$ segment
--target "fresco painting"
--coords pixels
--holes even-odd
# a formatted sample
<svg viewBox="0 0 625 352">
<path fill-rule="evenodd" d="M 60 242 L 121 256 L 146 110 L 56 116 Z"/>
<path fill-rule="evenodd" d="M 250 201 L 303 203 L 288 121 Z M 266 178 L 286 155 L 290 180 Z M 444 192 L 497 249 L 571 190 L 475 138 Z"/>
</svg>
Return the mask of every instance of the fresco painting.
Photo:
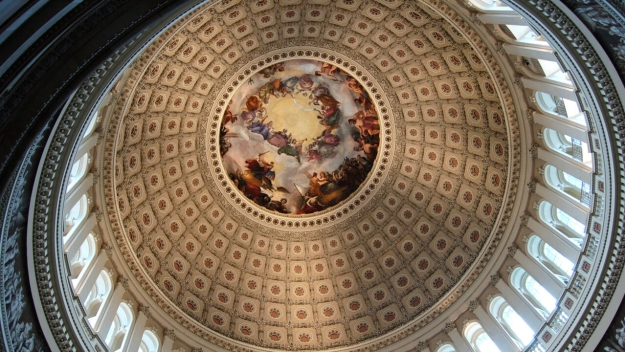
<svg viewBox="0 0 625 352">
<path fill-rule="evenodd" d="M 312 214 L 337 205 L 354 193 L 365 180 L 377 157 L 380 137 L 379 119 L 373 102 L 366 91 L 356 79 L 337 67 L 320 61 L 298 59 L 274 64 L 261 70 L 240 86 L 234 94 L 221 121 L 220 152 L 224 166 L 236 187 L 248 198 L 258 205 L 272 211 L 285 214 Z"/>
</svg>

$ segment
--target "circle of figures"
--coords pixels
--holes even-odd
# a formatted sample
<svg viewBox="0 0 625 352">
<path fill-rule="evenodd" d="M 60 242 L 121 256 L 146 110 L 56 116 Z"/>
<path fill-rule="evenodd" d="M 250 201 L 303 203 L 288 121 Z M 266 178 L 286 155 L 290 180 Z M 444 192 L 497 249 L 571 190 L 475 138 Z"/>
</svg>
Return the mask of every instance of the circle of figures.
<svg viewBox="0 0 625 352">
<path fill-rule="evenodd" d="M 244 195 L 255 203 L 269 210 L 285 214 L 311 214 L 338 204 L 354 193 L 365 180 L 377 156 L 380 139 L 379 119 L 373 102 L 368 93 L 356 79 L 332 64 L 311 60 L 293 60 L 268 66 L 255 74 L 236 91 L 221 122 L 220 151 L 225 168 L 234 184 Z M 280 111 L 268 111 L 267 107 L 278 103 L 291 104 L 286 122 L 295 119 L 313 119 L 304 122 L 315 126 L 308 131 L 322 131 L 317 134 L 307 131 L 295 131 L 296 127 L 288 124 L 277 130 L 274 124 Z M 297 139 L 293 135 L 307 137 Z"/>
</svg>

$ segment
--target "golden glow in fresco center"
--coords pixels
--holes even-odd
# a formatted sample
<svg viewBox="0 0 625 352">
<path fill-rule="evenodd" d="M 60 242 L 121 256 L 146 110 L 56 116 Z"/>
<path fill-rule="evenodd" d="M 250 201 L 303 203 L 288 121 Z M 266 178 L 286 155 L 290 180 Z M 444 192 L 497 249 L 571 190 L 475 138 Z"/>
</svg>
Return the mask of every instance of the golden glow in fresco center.
<svg viewBox="0 0 625 352">
<path fill-rule="evenodd" d="M 235 92 L 221 123 L 220 142 L 220 152 L 224 166 L 236 187 L 248 198 L 258 205 L 269 210 L 285 214 L 311 214 L 339 204 L 357 190 L 367 177 L 377 157 L 380 131 L 379 121 L 375 107 L 367 92 L 353 77 L 336 67 L 319 61 L 300 59 L 275 64 L 256 73 Z"/>
</svg>

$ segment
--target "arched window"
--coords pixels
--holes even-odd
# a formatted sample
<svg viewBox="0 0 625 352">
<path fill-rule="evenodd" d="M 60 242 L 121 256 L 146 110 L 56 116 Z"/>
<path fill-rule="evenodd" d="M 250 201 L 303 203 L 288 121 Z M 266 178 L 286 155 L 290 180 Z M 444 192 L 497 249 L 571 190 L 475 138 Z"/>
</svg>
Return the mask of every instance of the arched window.
<svg viewBox="0 0 625 352">
<path fill-rule="evenodd" d="M 112 281 L 110 276 L 106 270 L 102 270 L 97 278 L 95 283 L 85 301 L 84 305 L 88 320 L 93 325 L 100 314 L 103 307 L 103 304 L 106 300 L 112 289 Z"/>
<path fill-rule="evenodd" d="M 557 208 L 553 207 L 555 208 L 555 217 L 561 225 L 562 224 L 572 230 L 579 235 L 584 236 L 585 234 L 585 225 L 578 221 L 573 218 L 566 213 Z"/>
<path fill-rule="evenodd" d="M 90 233 L 82 244 L 75 256 L 70 260 L 70 265 L 72 268 L 72 282 L 74 286 L 78 283 L 80 279 L 86 270 L 84 270 L 91 262 L 95 256 L 97 250 L 94 236 Z"/>
<path fill-rule="evenodd" d="M 496 345 L 488 335 L 483 328 L 478 322 L 471 322 L 465 327 L 464 331 L 464 335 L 467 340 L 474 350 L 478 352 L 500 352 L 499 348 Z"/>
<path fill-rule="evenodd" d="M 125 303 L 121 303 L 117 311 L 111 327 L 107 336 L 105 342 L 110 348 L 108 350 L 114 352 L 120 350 L 123 346 L 129 330 L 133 320 L 133 315 L 131 310 L 129 306 Z"/>
<path fill-rule="evenodd" d="M 547 148 L 559 154 L 572 159 L 583 162 L 589 159 L 587 143 L 551 129 L 545 128 L 543 131 L 543 137 Z"/>
<path fill-rule="evenodd" d="M 87 125 L 82 139 L 87 139 L 94 132 L 97 125 L 97 123 L 99 119 L 99 114 L 97 113 L 92 117 L 91 117 Z"/>
<path fill-rule="evenodd" d="M 545 77 L 558 82 L 567 84 L 572 86 L 572 82 L 568 73 L 564 72 L 558 63 L 550 60 L 536 59 L 542 70 Z"/>
<path fill-rule="evenodd" d="M 546 144 L 547 148 L 558 153 L 563 154 L 568 157 L 573 157 L 573 139 L 569 136 L 548 128 L 545 128 L 542 133 Z"/>
<path fill-rule="evenodd" d="M 143 335 L 141 343 L 139 348 L 139 352 L 157 352 L 159 348 L 159 341 L 157 337 L 152 331 L 146 330 Z"/>
<path fill-rule="evenodd" d="M 552 188 L 566 195 L 583 204 L 588 205 L 590 200 L 588 195 L 590 194 L 590 186 L 577 178 L 551 165 L 546 165 L 544 173 L 545 179 Z"/>
<path fill-rule="evenodd" d="M 502 24 L 500 26 L 505 33 L 509 36 L 518 41 L 527 42 L 532 42 L 540 40 L 540 36 L 534 32 L 532 28 L 528 26 L 518 25 L 508 25 Z"/>
<path fill-rule="evenodd" d="M 528 345 L 533 339 L 535 333 L 533 330 L 501 296 L 497 296 L 491 302 L 489 308 L 491 314 L 513 340 L 514 340 L 518 347 L 522 348 Z"/>
<path fill-rule="evenodd" d="M 535 94 L 536 102 L 539 108 L 546 114 L 553 115 L 562 118 L 572 119 L 576 122 L 585 126 L 587 125 L 585 118 L 581 118 L 583 115 L 578 103 L 574 101 L 536 90 Z"/>
<path fill-rule="evenodd" d="M 554 206 L 550 202 L 542 201 L 539 207 L 539 217 L 544 223 L 561 233 L 579 247 L 582 243 L 585 236 L 585 225 L 574 219 L 564 212 Z"/>
<path fill-rule="evenodd" d="M 87 174 L 89 163 L 89 153 L 85 153 L 84 155 L 74 162 L 70 171 L 69 179 L 67 189 L 67 193 Z"/>
<path fill-rule="evenodd" d="M 86 216 L 88 211 L 88 199 L 86 195 L 83 195 L 73 206 L 69 212 L 65 216 L 64 242 L 68 239 L 67 235 L 71 232 L 72 229 L 79 225 Z"/>
<path fill-rule="evenodd" d="M 456 352 L 455 348 L 450 344 L 443 344 L 435 351 L 438 352 Z"/>
<path fill-rule="evenodd" d="M 528 241 L 527 247 L 529 253 L 532 257 L 565 283 L 567 283 L 573 273 L 574 264 L 555 249 L 536 235 L 532 235 Z"/>
<path fill-rule="evenodd" d="M 545 317 L 548 317 L 556 307 L 556 299 L 541 285 L 521 267 L 517 267 L 511 274 L 511 284 L 537 311 Z"/>
</svg>

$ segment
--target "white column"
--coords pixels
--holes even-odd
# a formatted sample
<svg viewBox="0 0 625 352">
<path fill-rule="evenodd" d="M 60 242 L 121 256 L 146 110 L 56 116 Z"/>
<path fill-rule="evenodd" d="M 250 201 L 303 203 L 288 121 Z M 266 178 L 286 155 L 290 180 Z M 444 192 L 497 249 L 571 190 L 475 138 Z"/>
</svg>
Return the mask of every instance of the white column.
<svg viewBox="0 0 625 352">
<path fill-rule="evenodd" d="M 515 290 L 511 289 L 504 281 L 500 279 L 495 286 L 501 293 L 504 298 L 510 305 L 523 319 L 533 330 L 536 334 L 544 323 L 544 319 L 534 308 L 529 306 L 518 294 Z"/>
<path fill-rule="evenodd" d="M 447 333 L 449 337 L 450 337 L 457 352 L 471 352 L 473 351 L 466 341 L 461 335 L 457 329 L 453 329 Z"/>
<path fill-rule="evenodd" d="M 517 250 L 513 258 L 520 264 L 522 268 L 526 270 L 529 275 L 530 275 L 554 297 L 559 298 L 565 288 L 565 284 L 561 281 L 552 276 L 552 275 L 542 268 L 534 261 L 528 257 L 521 251 Z"/>
<path fill-rule="evenodd" d="M 526 57 L 557 62 L 557 60 L 551 48 L 541 48 L 519 45 L 505 43 L 503 46 L 507 53 L 511 55 Z"/>
<path fill-rule="evenodd" d="M 173 329 L 165 329 L 162 346 L 160 351 L 163 352 L 172 352 L 173 344 L 175 340 L 176 337 Z"/>
<path fill-rule="evenodd" d="M 68 214 L 73 207 L 88 190 L 93 186 L 94 178 L 93 174 L 89 173 L 86 177 L 81 180 L 78 185 L 75 186 L 67 196 L 65 200 L 64 207 L 64 214 Z"/>
<path fill-rule="evenodd" d="M 580 249 L 575 247 L 575 245 L 569 239 L 558 232 L 555 232 L 550 228 L 539 222 L 530 216 L 527 226 L 537 235 L 566 258 L 573 263 L 577 261 Z"/>
<path fill-rule="evenodd" d="M 592 183 L 592 167 L 580 161 L 571 158 L 567 158 L 559 155 L 543 148 L 538 148 L 537 153 L 537 158 L 548 163 L 588 184 Z"/>
<path fill-rule="evenodd" d="M 146 322 L 149 315 L 149 308 L 146 306 L 140 305 L 138 311 L 136 319 L 134 319 L 128 335 L 125 341 L 125 345 L 122 349 L 122 351 L 127 352 L 133 352 L 138 351 L 145 329 Z"/>
<path fill-rule="evenodd" d="M 539 183 L 536 186 L 536 194 L 548 201 L 554 206 L 561 210 L 582 224 L 587 224 L 589 216 L 590 216 L 588 207 L 579 202 L 567 199 L 563 194 L 556 193 L 555 191 L 546 187 Z"/>
<path fill-rule="evenodd" d="M 521 78 L 524 87 L 535 91 L 539 91 L 559 97 L 574 101 L 577 101 L 577 96 L 574 88 L 570 86 L 558 85 L 554 83 L 536 80 L 524 77 Z"/>
<path fill-rule="evenodd" d="M 117 283 L 113 292 L 109 297 L 103 308 L 103 310 L 94 323 L 93 329 L 103 340 L 106 339 L 120 304 L 121 304 L 123 295 L 128 287 L 128 280 L 120 275 L 117 280 Z"/>
<path fill-rule="evenodd" d="M 588 127 L 581 124 L 577 123 L 570 119 L 563 118 L 559 118 L 554 116 L 550 116 L 537 112 L 533 113 L 534 122 L 543 126 L 582 141 L 588 143 Z"/>
<path fill-rule="evenodd" d="M 520 15 L 516 14 L 502 15 L 504 14 L 478 14 L 477 17 L 482 23 L 489 24 L 506 24 L 513 25 L 528 26 L 528 23 Z"/>
<path fill-rule="evenodd" d="M 88 217 L 72 230 L 70 234 L 68 234 L 69 240 L 65 244 L 65 252 L 67 256 L 70 260 L 75 256 L 86 239 L 91 231 L 97 223 L 96 215 L 92 212 Z"/>
<path fill-rule="evenodd" d="M 86 139 L 82 141 L 75 156 L 75 161 L 79 160 L 82 157 L 94 147 L 97 143 L 98 137 L 98 133 L 94 133 Z"/>
<path fill-rule="evenodd" d="M 520 349 L 508 339 L 498 323 L 494 321 L 488 313 L 479 305 L 473 312 L 478 318 L 481 325 L 501 351 L 519 351 Z"/>
<path fill-rule="evenodd" d="M 104 265 L 107 261 L 110 254 L 110 246 L 106 244 L 103 244 L 96 258 L 92 262 L 84 276 L 82 276 L 75 289 L 75 293 L 77 294 L 81 302 L 85 302 L 88 295 L 91 289 L 95 283 L 100 273 L 103 269 Z"/>
</svg>

